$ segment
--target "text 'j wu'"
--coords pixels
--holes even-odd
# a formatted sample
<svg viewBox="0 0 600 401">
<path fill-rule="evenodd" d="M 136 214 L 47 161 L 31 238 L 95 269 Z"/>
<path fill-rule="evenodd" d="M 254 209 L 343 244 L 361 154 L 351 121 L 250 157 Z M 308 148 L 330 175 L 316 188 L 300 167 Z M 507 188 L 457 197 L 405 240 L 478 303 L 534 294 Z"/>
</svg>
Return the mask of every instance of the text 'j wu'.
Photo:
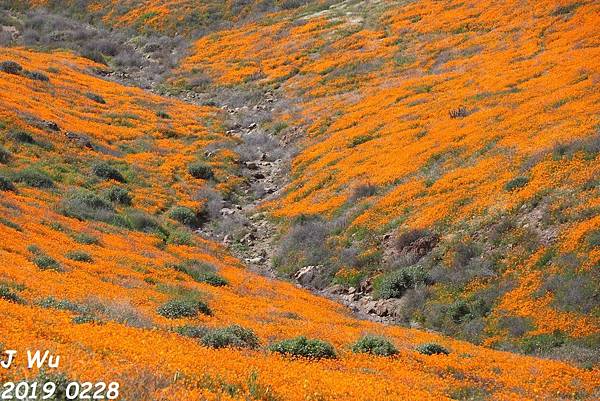
<svg viewBox="0 0 600 401">
<path fill-rule="evenodd" d="M 27 350 L 26 354 L 27 356 L 26 361 L 28 369 L 37 368 L 43 368 L 43 367 L 55 369 L 59 367 L 60 357 L 59 355 L 54 355 L 47 350 L 43 352 L 39 350 L 33 351 Z M 0 368 L 9 369 L 14 364 L 18 363 L 18 352 L 15 350 L 4 350 L 0 355 Z"/>
</svg>

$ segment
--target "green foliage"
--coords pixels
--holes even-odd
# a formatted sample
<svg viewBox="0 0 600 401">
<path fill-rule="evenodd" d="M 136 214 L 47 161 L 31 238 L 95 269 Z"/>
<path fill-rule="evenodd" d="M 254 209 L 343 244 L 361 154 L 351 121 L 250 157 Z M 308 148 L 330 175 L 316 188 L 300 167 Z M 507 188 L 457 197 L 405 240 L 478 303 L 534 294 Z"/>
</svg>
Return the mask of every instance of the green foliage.
<svg viewBox="0 0 600 401">
<path fill-rule="evenodd" d="M 181 206 L 175 206 L 169 211 L 168 216 L 172 219 L 177 221 L 182 224 L 192 228 L 198 227 L 199 221 L 197 214 L 191 209 L 187 207 Z"/>
<path fill-rule="evenodd" d="M 130 206 L 132 202 L 132 198 L 129 192 L 125 189 L 121 187 L 116 186 L 112 186 L 106 190 L 104 194 L 107 199 L 114 203 L 127 206 Z"/>
<path fill-rule="evenodd" d="M 270 401 L 279 401 L 281 400 L 274 392 L 270 386 L 261 385 L 258 381 L 258 375 L 256 371 L 253 371 L 250 375 L 248 379 L 248 391 L 253 400 Z"/>
<path fill-rule="evenodd" d="M 197 326 L 186 325 L 175 328 L 175 332 L 185 337 L 187 337 L 199 339 L 207 333 L 210 329 L 202 326 Z"/>
<path fill-rule="evenodd" d="M 11 221 L 4 218 L 0 217 L 0 224 L 2 224 L 4 225 L 20 232 L 23 232 L 22 227 L 15 223 Z"/>
<path fill-rule="evenodd" d="M 56 260 L 49 256 L 44 254 L 40 254 L 33 257 L 33 262 L 39 269 L 44 270 L 52 270 L 60 272 L 62 269 L 60 265 Z"/>
<path fill-rule="evenodd" d="M 0 62 L 0 71 L 10 74 L 18 75 L 23 69 L 21 65 L 13 61 L 9 60 L 5 61 Z"/>
<path fill-rule="evenodd" d="M 93 261 L 92 256 L 88 253 L 84 251 L 76 250 L 65 253 L 65 257 L 69 259 L 76 261 L 85 262 L 89 263 Z"/>
<path fill-rule="evenodd" d="M 0 299 L 3 299 L 9 302 L 20 304 L 24 304 L 27 302 L 17 294 L 8 286 L 4 284 L 0 284 Z"/>
<path fill-rule="evenodd" d="M 575 2 L 570 4 L 562 6 L 558 6 L 553 12 L 552 15 L 555 16 L 559 16 L 569 14 L 571 13 L 578 8 L 582 4 L 579 2 Z"/>
<path fill-rule="evenodd" d="M 394 345 L 386 338 L 381 336 L 371 335 L 365 335 L 358 340 L 352 347 L 352 352 L 357 353 L 367 353 L 380 356 L 389 356 L 397 354 L 398 352 Z"/>
<path fill-rule="evenodd" d="M 51 177 L 46 173 L 38 169 L 29 167 L 15 173 L 13 178 L 14 182 L 23 183 L 29 186 L 37 188 L 54 188 L 54 183 Z"/>
<path fill-rule="evenodd" d="M 167 119 L 171 119 L 171 117 L 167 112 L 160 110 L 156 112 L 156 115 L 160 118 Z"/>
<path fill-rule="evenodd" d="M 211 167 L 207 164 L 203 162 L 198 161 L 198 162 L 191 163 L 188 167 L 188 171 L 192 177 L 199 179 L 204 179 L 206 180 L 214 178 L 214 173 Z"/>
<path fill-rule="evenodd" d="M 54 259 L 48 255 L 43 252 L 37 245 L 29 245 L 27 249 L 32 253 L 33 257 L 33 262 L 39 269 L 44 270 L 52 270 L 62 272 L 62 268 L 58 262 Z"/>
<path fill-rule="evenodd" d="M 111 204 L 103 198 L 90 191 L 83 189 L 76 189 L 71 191 L 67 194 L 66 198 L 61 201 L 59 205 L 59 209 L 62 214 L 66 216 L 76 218 L 80 220 L 94 220 L 108 222 L 112 222 L 115 217 L 115 213 Z"/>
<path fill-rule="evenodd" d="M 13 193 L 16 189 L 13 183 L 7 178 L 3 176 L 0 176 L 0 191 L 13 191 Z"/>
<path fill-rule="evenodd" d="M 285 340 L 272 344 L 269 348 L 270 351 L 286 355 L 297 357 L 302 357 L 314 359 L 327 358 L 338 358 L 332 345 L 324 341 L 317 339 L 308 339 L 304 336 L 300 336 L 295 338 Z"/>
<path fill-rule="evenodd" d="M 125 211 L 119 224 L 130 229 L 143 232 L 160 234 L 165 236 L 168 234 L 164 228 L 160 224 L 158 220 L 154 217 L 141 210 L 134 209 L 130 209 Z"/>
<path fill-rule="evenodd" d="M 86 314 L 76 316 L 72 319 L 72 323 L 75 324 L 83 324 L 96 323 L 100 323 L 96 317 L 92 315 Z"/>
<path fill-rule="evenodd" d="M 193 278 L 195 281 L 209 284 L 213 286 L 224 286 L 228 284 L 227 281 L 216 273 L 217 268 L 208 263 L 196 260 L 189 260 L 183 263 L 169 265 L 169 267 L 186 274 Z"/>
<path fill-rule="evenodd" d="M 12 155 L 8 150 L 1 146 L 0 147 L 0 164 L 6 164 L 11 161 Z"/>
<path fill-rule="evenodd" d="M 91 92 L 87 92 L 85 95 L 86 97 L 95 102 L 101 104 L 106 104 L 106 102 L 103 97 L 97 94 Z"/>
<path fill-rule="evenodd" d="M 73 235 L 73 238 L 77 243 L 87 245 L 97 245 L 99 244 L 99 240 L 95 237 L 89 234 L 85 233 L 81 232 L 83 233 L 77 233 Z"/>
<path fill-rule="evenodd" d="M 565 334 L 557 330 L 551 333 L 530 336 L 522 339 L 520 345 L 521 351 L 527 354 L 541 354 L 564 344 L 566 339 Z"/>
<path fill-rule="evenodd" d="M 420 345 L 415 349 L 421 354 L 428 355 L 441 354 L 448 355 L 450 352 L 444 347 L 436 343 L 427 343 Z"/>
<path fill-rule="evenodd" d="M 594 230 L 587 235 L 587 240 L 591 247 L 600 247 L 600 230 Z"/>
<path fill-rule="evenodd" d="M 373 136 L 367 135 L 361 135 L 351 139 L 353 140 L 349 143 L 348 147 L 351 148 L 355 147 L 359 145 L 367 142 L 373 139 Z"/>
<path fill-rule="evenodd" d="M 69 311 L 77 313 L 86 313 L 88 312 L 86 308 L 82 306 L 67 300 L 59 300 L 52 297 L 47 297 L 37 302 L 37 305 L 43 308 L 62 310 Z"/>
<path fill-rule="evenodd" d="M 188 317 L 194 317 L 201 313 L 207 315 L 212 315 L 212 312 L 206 303 L 199 300 L 179 299 L 175 299 L 167 302 L 159 307 L 156 311 L 162 316 L 170 319 L 174 319 Z"/>
<path fill-rule="evenodd" d="M 107 180 L 111 179 L 120 182 L 125 182 L 125 179 L 119 170 L 109 164 L 105 162 L 101 162 L 92 166 L 92 173 L 98 177 Z"/>
<path fill-rule="evenodd" d="M 398 298 L 402 297 L 407 290 L 417 286 L 427 284 L 429 280 L 428 274 L 419 266 L 411 266 L 407 267 L 404 267 L 379 277 L 374 281 L 374 296 L 381 299 Z"/>
<path fill-rule="evenodd" d="M 20 130 L 12 130 L 8 135 L 9 138 L 17 142 L 27 144 L 35 144 L 36 142 L 35 140 L 30 133 Z"/>
<path fill-rule="evenodd" d="M 185 229 L 180 229 L 174 228 L 176 229 L 169 229 L 167 241 L 168 244 L 182 245 L 193 246 L 194 244 L 194 236 L 189 230 Z"/>
<path fill-rule="evenodd" d="M 511 180 L 505 184 L 504 188 L 505 190 L 510 192 L 523 187 L 527 185 L 529 181 L 528 177 L 520 176 Z"/>
<path fill-rule="evenodd" d="M 223 328 L 211 329 L 201 337 L 202 344 L 208 347 L 217 348 L 233 347 L 238 348 L 249 348 L 253 349 L 259 347 L 259 340 L 253 331 L 237 325 L 233 325 Z"/>
<path fill-rule="evenodd" d="M 49 81 L 49 77 L 45 74 L 39 71 L 25 71 L 24 70 L 23 75 L 30 79 L 44 82 L 48 82 Z"/>
</svg>

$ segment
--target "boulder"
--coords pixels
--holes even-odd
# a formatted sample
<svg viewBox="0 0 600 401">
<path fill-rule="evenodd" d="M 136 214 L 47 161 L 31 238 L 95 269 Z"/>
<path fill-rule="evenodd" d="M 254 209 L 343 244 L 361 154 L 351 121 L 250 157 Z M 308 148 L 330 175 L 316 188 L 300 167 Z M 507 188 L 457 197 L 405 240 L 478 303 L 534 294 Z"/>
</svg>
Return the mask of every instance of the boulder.
<svg viewBox="0 0 600 401">
<path fill-rule="evenodd" d="M 297 271 L 294 276 L 297 282 L 303 286 L 310 286 L 315 280 L 318 277 L 319 273 L 323 266 L 318 265 L 316 266 L 306 266 Z"/>
</svg>

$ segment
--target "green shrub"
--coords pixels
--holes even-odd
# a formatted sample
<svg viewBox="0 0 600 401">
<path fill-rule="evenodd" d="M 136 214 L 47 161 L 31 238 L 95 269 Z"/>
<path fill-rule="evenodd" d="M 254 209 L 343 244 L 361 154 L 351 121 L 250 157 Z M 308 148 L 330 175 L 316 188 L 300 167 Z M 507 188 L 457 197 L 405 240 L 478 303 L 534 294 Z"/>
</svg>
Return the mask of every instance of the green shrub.
<svg viewBox="0 0 600 401">
<path fill-rule="evenodd" d="M 380 356 L 389 356 L 397 354 L 398 352 L 394 345 L 387 339 L 385 337 L 373 335 L 365 335 L 358 340 L 352 347 L 352 351 L 355 353 L 367 353 Z"/>
<path fill-rule="evenodd" d="M 27 247 L 28 251 L 32 253 L 33 257 L 33 262 L 36 266 L 42 270 L 49 270 L 62 271 L 62 268 L 58 262 L 54 259 L 48 255 L 43 252 L 37 245 L 32 244 Z"/>
<path fill-rule="evenodd" d="M 181 229 L 173 228 L 169 230 L 167 241 L 168 244 L 182 245 L 193 246 L 194 244 L 194 236 L 190 231 L 186 229 Z"/>
<path fill-rule="evenodd" d="M 188 165 L 188 171 L 192 177 L 199 179 L 204 179 L 208 180 L 214 177 L 213 169 L 207 164 L 203 162 L 196 162 Z"/>
<path fill-rule="evenodd" d="M 78 189 L 70 191 L 65 198 L 59 203 L 59 209 L 62 214 L 66 216 L 76 218 L 80 220 L 94 220 L 108 222 L 112 222 L 116 216 L 112 205 L 106 200 L 92 192 L 84 189 Z"/>
<path fill-rule="evenodd" d="M 105 191 L 105 197 L 112 202 L 121 205 L 130 206 L 132 202 L 132 198 L 130 194 L 126 189 L 116 186 L 112 186 Z"/>
<path fill-rule="evenodd" d="M 555 348 L 562 346 L 565 342 L 566 338 L 565 334 L 557 330 L 551 333 L 548 333 L 530 336 L 522 339 L 520 345 L 521 351 L 527 354 L 542 354 Z"/>
<path fill-rule="evenodd" d="M 13 183 L 7 178 L 3 176 L 0 176 L 0 191 L 13 191 L 13 193 L 16 189 Z"/>
<path fill-rule="evenodd" d="M 97 94 L 91 92 L 87 92 L 85 95 L 86 97 L 95 102 L 101 104 L 106 104 L 106 102 L 103 97 Z"/>
<path fill-rule="evenodd" d="M 72 302 L 67 300 L 58 300 L 52 297 L 47 297 L 37 302 L 37 306 L 38 305 L 43 308 L 69 311 L 82 314 L 88 312 L 85 307 Z"/>
<path fill-rule="evenodd" d="M 0 284 L 0 299 L 3 299 L 9 302 L 20 304 L 24 304 L 26 303 L 24 299 L 14 292 L 11 288 L 6 285 L 2 284 Z"/>
<path fill-rule="evenodd" d="M 600 230 L 595 230 L 588 234 L 587 239 L 588 243 L 593 247 L 599 247 L 600 245 Z"/>
<path fill-rule="evenodd" d="M 98 177 L 107 180 L 111 179 L 120 182 L 125 182 L 125 178 L 122 175 L 119 170 L 109 164 L 104 162 L 100 162 L 92 166 L 92 173 Z"/>
<path fill-rule="evenodd" d="M 160 118 L 167 119 L 171 119 L 171 117 L 167 112 L 160 110 L 156 112 L 156 115 Z"/>
<path fill-rule="evenodd" d="M 505 190 L 510 192 L 523 187 L 527 185 L 529 181 L 528 177 L 520 176 L 511 180 L 505 184 L 504 188 Z"/>
<path fill-rule="evenodd" d="M 377 278 L 374 284 L 374 294 L 376 298 L 385 299 L 402 297 L 406 291 L 419 285 L 427 284 L 429 280 L 428 274 L 420 266 L 411 266 L 402 268 Z"/>
<path fill-rule="evenodd" d="M 216 287 L 228 285 L 228 281 L 222 277 L 215 273 L 206 273 L 197 277 L 192 277 L 198 282 L 203 282 Z"/>
<path fill-rule="evenodd" d="M 367 135 L 360 135 L 360 136 L 353 138 L 353 140 L 349 143 L 348 147 L 352 148 L 367 142 L 373 139 L 373 136 Z"/>
<path fill-rule="evenodd" d="M 8 135 L 9 138 L 15 141 L 20 143 L 31 144 L 35 144 L 36 142 L 35 140 L 30 133 L 20 130 L 12 130 Z"/>
<path fill-rule="evenodd" d="M 89 234 L 85 233 L 81 232 L 83 233 L 77 233 L 73 235 L 73 238 L 77 243 L 87 245 L 97 245 L 99 244 L 99 240 L 95 237 Z"/>
<path fill-rule="evenodd" d="M 189 227 L 194 228 L 198 226 L 199 220 L 197 214 L 191 209 L 187 207 L 181 206 L 175 206 L 169 211 L 168 216 L 172 219 L 180 223 Z"/>
<path fill-rule="evenodd" d="M 33 262 L 39 269 L 44 270 L 52 270 L 60 272 L 62 269 L 60 265 L 56 260 L 49 256 L 44 254 L 39 254 L 34 257 Z"/>
<path fill-rule="evenodd" d="M 100 322 L 96 317 L 92 315 L 84 314 L 85 315 L 80 315 L 76 316 L 72 319 L 72 323 L 75 324 L 83 324 L 96 323 L 100 323 Z"/>
<path fill-rule="evenodd" d="M 89 263 L 93 261 L 92 256 L 86 252 L 78 250 L 74 250 L 66 253 L 65 256 L 69 259 L 76 261 Z"/>
<path fill-rule="evenodd" d="M 48 76 L 45 74 L 41 72 L 37 71 L 25 71 L 24 70 L 23 75 L 30 79 L 35 80 L 46 82 L 50 81 L 49 80 Z"/>
<path fill-rule="evenodd" d="M 212 315 L 212 312 L 205 302 L 197 300 L 171 300 L 160 306 L 156 311 L 162 316 L 171 319 L 183 318 L 186 317 L 194 317 L 201 313 L 207 315 Z"/>
<path fill-rule="evenodd" d="M 332 345 L 324 341 L 316 339 L 308 339 L 304 336 L 300 336 L 295 338 L 281 341 L 273 344 L 269 347 L 270 351 L 286 355 L 297 357 L 302 357 L 314 359 L 327 358 L 336 358 L 337 356 Z"/>
<path fill-rule="evenodd" d="M 122 224 L 126 227 L 133 230 L 149 233 L 156 233 L 164 235 L 169 235 L 166 231 L 160 224 L 158 220 L 154 217 L 141 210 L 135 209 L 130 209 L 124 212 Z"/>
<path fill-rule="evenodd" d="M 206 334 L 209 330 L 208 328 L 201 326 L 195 326 L 185 325 L 175 329 L 175 332 L 185 337 L 187 337 L 199 339 Z"/>
<path fill-rule="evenodd" d="M 15 223 L 11 221 L 4 218 L 0 217 L 0 224 L 2 224 L 4 225 L 20 232 L 23 232 L 22 227 Z"/>
<path fill-rule="evenodd" d="M 23 69 L 21 65 L 13 61 L 9 60 L 5 61 L 0 62 L 0 71 L 2 71 L 6 73 L 11 74 L 17 75 L 20 74 Z"/>
<path fill-rule="evenodd" d="M 29 186 L 37 188 L 54 188 L 54 183 L 50 176 L 46 173 L 40 170 L 33 168 L 27 168 L 15 173 L 13 179 L 16 182 L 23 183 Z"/>
<path fill-rule="evenodd" d="M 444 347 L 436 343 L 427 343 L 420 345 L 415 349 L 421 354 L 428 355 L 441 354 L 448 355 L 449 351 Z"/>
<path fill-rule="evenodd" d="M 0 164 L 6 164 L 10 161 L 12 156 L 10 152 L 6 149 L 4 147 L 0 146 Z"/>
<path fill-rule="evenodd" d="M 216 267 L 205 262 L 194 260 L 189 260 L 183 263 L 170 265 L 171 268 L 184 273 L 188 275 L 197 282 L 201 282 L 216 286 L 224 286 L 228 284 L 227 281 L 216 273 Z"/>
<path fill-rule="evenodd" d="M 202 344 L 208 347 L 217 348 L 233 347 L 238 348 L 257 348 L 259 345 L 259 340 L 253 331 L 242 327 L 238 325 L 233 325 L 223 328 L 211 329 L 201 337 Z"/>
</svg>

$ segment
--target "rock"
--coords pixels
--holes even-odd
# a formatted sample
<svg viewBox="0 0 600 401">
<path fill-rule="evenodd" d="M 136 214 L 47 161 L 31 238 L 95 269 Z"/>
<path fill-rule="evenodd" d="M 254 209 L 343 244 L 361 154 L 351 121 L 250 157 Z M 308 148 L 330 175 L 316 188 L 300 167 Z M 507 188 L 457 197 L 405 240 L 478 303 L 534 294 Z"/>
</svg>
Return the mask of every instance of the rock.
<svg viewBox="0 0 600 401">
<path fill-rule="evenodd" d="M 248 126 L 248 130 L 252 130 L 256 128 L 257 126 L 258 125 L 254 122 L 252 123 Z"/>
<path fill-rule="evenodd" d="M 260 173 L 257 173 L 253 174 L 253 178 L 258 179 L 264 179 L 265 177 L 265 175 L 259 172 Z"/>
<path fill-rule="evenodd" d="M 329 294 L 340 294 L 344 293 L 344 288 L 342 285 L 338 284 L 334 284 L 334 285 L 328 287 L 323 291 Z"/>
<path fill-rule="evenodd" d="M 388 315 L 389 314 L 388 303 L 380 300 L 380 302 L 379 300 L 374 308 L 374 313 L 378 315 L 383 317 Z"/>
<path fill-rule="evenodd" d="M 231 215 L 235 213 L 235 210 L 228 208 L 223 208 L 220 210 L 220 214 L 223 216 L 227 216 Z"/>
<path fill-rule="evenodd" d="M 356 291 L 357 290 L 353 287 L 349 287 L 347 292 L 350 294 L 354 294 Z"/>
<path fill-rule="evenodd" d="M 319 271 L 323 266 L 305 266 L 299 270 L 294 274 L 294 278 L 303 286 L 310 286 L 318 276 Z"/>
<path fill-rule="evenodd" d="M 43 125 L 47 128 L 53 131 L 60 131 L 60 128 L 57 123 L 56 123 L 52 121 L 43 121 Z"/>
<path fill-rule="evenodd" d="M 375 311 L 377 307 L 377 301 L 369 300 L 371 301 L 367 301 L 364 305 L 363 308 L 366 313 L 375 313 Z"/>
<path fill-rule="evenodd" d="M 370 293 L 372 290 L 372 282 L 371 278 L 366 278 L 368 279 L 362 280 L 359 284 L 359 291 L 363 293 Z"/>
<path fill-rule="evenodd" d="M 245 259 L 247 263 L 255 264 L 259 264 L 265 261 L 260 257 L 256 257 L 254 258 Z"/>
<path fill-rule="evenodd" d="M 250 232 L 243 237 L 240 242 L 243 243 L 250 245 L 251 245 L 256 238 L 254 234 L 251 232 Z"/>
<path fill-rule="evenodd" d="M 69 140 L 76 143 L 81 147 L 83 147 L 93 149 L 93 146 L 91 140 L 86 136 L 85 135 L 72 132 L 66 132 L 65 135 L 67 138 Z"/>
<path fill-rule="evenodd" d="M 245 167 L 248 169 L 253 170 L 257 170 L 258 168 L 258 166 L 256 162 L 245 162 Z"/>
</svg>

